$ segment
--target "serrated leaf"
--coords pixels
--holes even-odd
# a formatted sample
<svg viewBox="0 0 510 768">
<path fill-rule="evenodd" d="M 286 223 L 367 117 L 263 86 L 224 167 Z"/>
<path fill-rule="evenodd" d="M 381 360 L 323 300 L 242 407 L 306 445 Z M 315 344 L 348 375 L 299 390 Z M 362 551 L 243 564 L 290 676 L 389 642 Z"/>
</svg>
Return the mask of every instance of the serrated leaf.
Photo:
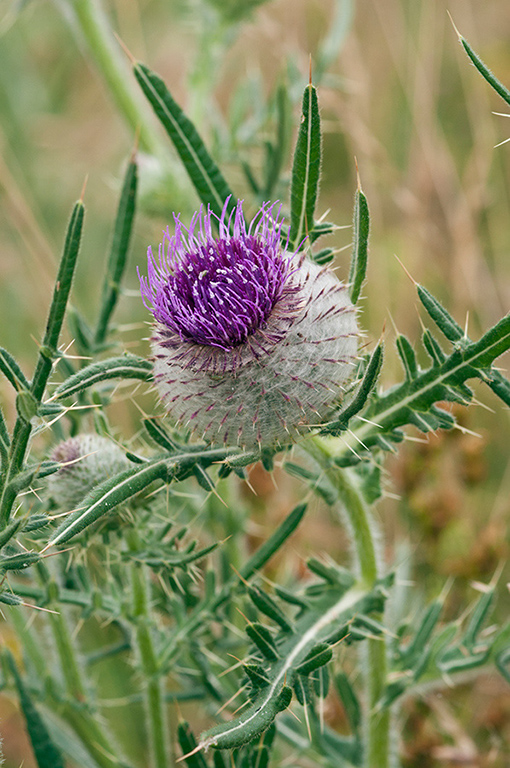
<svg viewBox="0 0 510 768">
<path fill-rule="evenodd" d="M 317 92 L 313 85 L 309 84 L 305 87 L 302 103 L 302 118 L 297 140 L 294 156 L 291 185 L 291 205 L 289 245 L 292 250 L 302 248 L 307 235 L 311 234 L 314 228 L 314 216 L 319 184 L 321 157 L 321 131 Z"/>
<path fill-rule="evenodd" d="M 91 387 L 100 382 L 115 379 L 133 379 L 150 380 L 152 373 L 152 364 L 146 359 L 133 355 L 125 355 L 90 364 L 71 376 L 58 386 L 52 397 L 62 399 Z"/>
<path fill-rule="evenodd" d="M 201 735 L 200 746 L 204 749 L 211 747 L 222 749 L 233 749 L 251 741 L 273 722 L 278 712 L 288 705 L 292 692 L 290 687 L 294 682 L 300 665 L 305 664 L 319 647 L 329 654 L 330 648 L 348 633 L 350 624 L 355 615 L 381 609 L 384 603 L 385 589 L 381 583 L 368 592 L 355 587 L 339 597 L 334 590 L 329 590 L 327 594 L 314 600 L 310 599 L 308 609 L 295 627 L 278 645 L 279 658 L 273 662 L 266 662 L 264 670 L 271 684 L 255 698 L 251 705 L 232 721 L 217 726 Z"/>
<path fill-rule="evenodd" d="M 221 216 L 225 203 L 228 214 L 232 211 L 236 203 L 231 191 L 220 170 L 211 157 L 195 127 L 171 95 L 166 85 L 160 77 L 143 64 L 137 63 L 134 67 L 134 73 L 143 91 L 174 145 L 202 203 L 210 208 L 217 216 Z"/>
<path fill-rule="evenodd" d="M 386 450 L 393 450 L 393 443 L 403 440 L 402 426 L 415 422 L 414 414 L 430 412 L 439 420 L 438 425 L 448 427 L 452 425 L 452 417 L 447 412 L 436 407 L 435 403 L 451 399 L 458 400 L 456 389 L 463 386 L 467 380 L 477 377 L 490 384 L 490 368 L 495 359 L 510 348 L 510 316 L 506 316 L 475 342 L 464 340 L 441 365 L 434 365 L 414 378 L 412 382 L 406 381 L 374 399 L 363 414 L 366 421 L 351 427 L 351 434 L 344 433 L 344 446 L 338 450 L 335 460 L 338 464 L 359 462 L 362 451 L 378 446 Z"/>
</svg>

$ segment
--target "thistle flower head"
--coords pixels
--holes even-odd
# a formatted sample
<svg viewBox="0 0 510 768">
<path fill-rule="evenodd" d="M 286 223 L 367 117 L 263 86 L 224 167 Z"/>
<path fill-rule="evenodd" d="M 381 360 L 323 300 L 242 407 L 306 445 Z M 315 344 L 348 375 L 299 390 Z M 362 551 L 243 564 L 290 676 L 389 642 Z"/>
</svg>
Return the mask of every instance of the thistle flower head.
<svg viewBox="0 0 510 768">
<path fill-rule="evenodd" d="M 84 433 L 67 439 L 56 446 L 51 456 L 53 460 L 61 463 L 61 468 L 54 474 L 50 476 L 49 490 L 55 501 L 62 507 L 73 509 L 79 506 L 87 494 L 95 487 L 110 477 L 121 472 L 129 467 L 129 462 L 121 449 L 113 441 L 95 434 Z"/>
<path fill-rule="evenodd" d="M 248 227 L 245 221 L 241 200 L 228 216 L 227 202 L 217 222 L 218 236 L 213 235 L 214 213 L 198 211 L 187 229 L 176 216 L 174 236 L 166 230 L 157 258 L 148 250 L 148 276 L 140 278 L 143 301 L 155 319 L 152 341 L 156 383 L 166 407 L 175 418 L 207 436 L 210 440 L 237 443 L 249 447 L 287 442 L 305 431 L 308 425 L 328 416 L 338 398 L 341 383 L 349 376 L 357 346 L 355 314 L 345 288 L 330 271 L 282 246 L 282 214 L 277 204 L 264 204 Z"/>
</svg>

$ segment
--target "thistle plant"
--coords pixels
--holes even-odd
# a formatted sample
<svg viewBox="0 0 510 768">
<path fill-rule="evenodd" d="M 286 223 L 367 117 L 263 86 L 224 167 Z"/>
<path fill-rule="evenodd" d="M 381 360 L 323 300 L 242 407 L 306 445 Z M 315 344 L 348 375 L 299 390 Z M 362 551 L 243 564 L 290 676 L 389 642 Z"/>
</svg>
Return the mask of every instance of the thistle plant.
<svg viewBox="0 0 510 768">
<path fill-rule="evenodd" d="M 354 195 L 353 242 L 348 282 L 341 282 L 331 267 L 335 252 L 317 242 L 336 228 L 316 215 L 322 148 L 318 93 L 311 81 L 304 90 L 288 196 L 279 201 L 270 195 L 282 172 L 281 141 L 275 141 L 263 184 L 245 167 L 253 199 L 234 194 L 197 130 L 160 77 L 144 64 L 133 62 L 134 77 L 174 147 L 201 204 L 189 221 L 176 210 L 156 254 L 149 246 L 147 267 L 137 253 L 142 300 L 152 319 L 150 357 L 127 353 L 118 342 L 113 322 L 127 266 L 138 196 L 138 162 L 136 151 L 127 164 L 94 325 L 68 308 L 84 222 L 84 200 L 76 202 L 68 227 L 44 335 L 31 379 L 8 350 L 0 350 L 0 370 L 15 393 L 16 415 L 12 430 L 0 416 L 0 568 L 3 572 L 0 599 L 17 644 L 2 649 L 2 684 L 16 693 L 38 767 L 168 768 L 182 762 L 192 768 L 266 768 L 285 764 L 382 768 L 400 765 L 398 717 L 402 700 L 493 668 L 510 683 L 510 625 L 488 624 L 497 597 L 497 573 L 471 610 L 448 621 L 443 615 L 446 589 L 410 621 L 395 610 L 400 585 L 397 563 L 387 562 L 373 509 L 382 494 L 381 468 L 388 453 L 395 453 L 410 426 L 424 434 L 456 427 L 456 406 L 474 402 L 469 380 L 483 381 L 506 406 L 510 405 L 510 383 L 495 365 L 510 346 L 510 318 L 508 314 L 474 341 L 424 286 L 414 285 L 426 318 L 420 357 L 408 337 L 398 334 L 395 343 L 403 368 L 402 381 L 387 389 L 380 384 L 385 342 L 361 344 L 363 317 L 358 305 L 367 274 L 370 211 L 360 181 Z M 310 496 L 317 495 L 351 538 L 352 561 L 337 563 L 331 554 L 309 557 L 299 576 L 291 579 L 273 563 L 288 560 L 290 537 L 310 519 Z M 303 502 L 292 505 L 257 547 L 248 541 L 251 506 L 240 489 L 249 487 L 249 471 L 259 463 L 268 475 L 277 467 L 298 481 Z M 130 387 L 136 403 L 141 382 L 151 393 L 155 412 L 147 414 L 145 391 L 139 432 L 130 437 L 107 417 L 120 382 Z M 510 95 L 462 38 L 462 44 L 482 75 L 510 105 Z M 326 700 L 342 706 L 348 730 L 340 732 L 324 714 Z M 80 354 L 70 358 L 60 339 L 66 314 Z"/>
</svg>

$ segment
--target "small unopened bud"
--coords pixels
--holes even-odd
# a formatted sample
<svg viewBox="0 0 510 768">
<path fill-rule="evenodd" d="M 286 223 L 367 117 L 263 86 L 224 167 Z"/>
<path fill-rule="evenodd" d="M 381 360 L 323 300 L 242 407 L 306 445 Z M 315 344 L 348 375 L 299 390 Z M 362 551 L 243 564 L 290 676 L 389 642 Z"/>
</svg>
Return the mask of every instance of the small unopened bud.
<svg viewBox="0 0 510 768">
<path fill-rule="evenodd" d="M 53 460 L 61 463 L 61 468 L 54 474 L 50 476 L 49 489 L 51 495 L 59 506 L 70 510 L 79 507 L 88 493 L 95 487 L 109 478 L 129 468 L 130 464 L 123 452 L 115 443 L 104 437 L 94 434 L 86 433 L 70 438 L 57 445 L 51 456 Z"/>
<path fill-rule="evenodd" d="M 218 221 L 219 237 L 213 237 L 214 213 L 195 213 L 188 229 L 175 217 L 175 235 L 165 232 L 157 258 L 148 250 L 148 278 L 141 277 L 142 297 L 155 320 L 152 339 L 155 382 L 167 411 L 181 424 L 189 427 L 212 442 L 235 443 L 249 448 L 289 443 L 329 417 L 342 397 L 342 387 L 352 374 L 358 342 L 357 318 L 346 287 L 328 268 L 323 268 L 301 254 L 291 252 L 281 245 L 283 220 L 276 205 L 264 204 L 250 225 L 246 225 L 240 201 L 229 218 L 226 204 Z"/>
</svg>

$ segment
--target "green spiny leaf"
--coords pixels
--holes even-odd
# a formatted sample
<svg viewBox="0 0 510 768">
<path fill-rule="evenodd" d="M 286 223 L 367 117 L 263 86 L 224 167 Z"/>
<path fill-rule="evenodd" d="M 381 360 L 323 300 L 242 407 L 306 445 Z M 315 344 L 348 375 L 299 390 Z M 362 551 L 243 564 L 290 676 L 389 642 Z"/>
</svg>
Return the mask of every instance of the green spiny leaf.
<svg viewBox="0 0 510 768">
<path fill-rule="evenodd" d="M 471 653 L 476 645 L 478 636 L 485 621 L 493 605 L 495 597 L 495 590 L 491 587 L 480 597 L 474 610 L 462 639 L 462 643 Z"/>
<path fill-rule="evenodd" d="M 62 258 L 60 264 L 47 324 L 46 332 L 43 341 L 43 347 L 52 351 L 56 351 L 65 312 L 74 274 L 81 241 L 81 236 L 84 217 L 84 207 L 82 202 L 78 201 L 74 207 L 68 228 Z"/>
<path fill-rule="evenodd" d="M 82 391 L 100 382 L 112 379 L 127 379 L 131 378 L 145 380 L 149 380 L 152 374 L 152 364 L 146 359 L 133 355 L 121 356 L 90 364 L 71 376 L 58 386 L 53 397 L 61 399 Z"/>
<path fill-rule="evenodd" d="M 352 686 L 347 676 L 344 672 L 340 671 L 334 677 L 335 687 L 339 695 L 343 705 L 353 733 L 359 730 L 361 723 L 361 706 Z"/>
<path fill-rule="evenodd" d="M 431 318 L 449 341 L 455 342 L 464 338 L 464 331 L 447 311 L 440 303 L 427 289 L 418 284 L 417 289 L 418 295 L 424 307 Z"/>
<path fill-rule="evenodd" d="M 124 180 L 118 207 L 114 230 L 102 292 L 101 305 L 98 322 L 95 334 L 95 345 L 101 345 L 107 336 L 109 322 L 117 302 L 126 265 L 134 219 L 135 211 L 138 176 L 136 160 L 132 159 L 128 165 Z"/>
<path fill-rule="evenodd" d="M 262 569 L 272 556 L 276 553 L 295 530 L 296 530 L 303 518 L 307 508 L 307 504 L 303 503 L 296 506 L 261 547 L 252 556 L 241 570 L 241 575 L 244 580 L 248 580 L 253 575 Z"/>
<path fill-rule="evenodd" d="M 174 453 L 182 447 L 171 438 L 167 431 L 163 426 L 160 419 L 154 418 L 148 418 L 143 420 L 144 426 L 152 439 L 159 445 L 164 448 L 170 453 Z"/>
<path fill-rule="evenodd" d="M 379 342 L 371 356 L 361 383 L 358 388 L 355 396 L 348 406 L 340 412 L 339 416 L 335 420 L 324 427 L 323 432 L 330 434 L 340 431 L 346 430 L 350 421 L 365 405 L 376 384 L 382 365 L 384 353 L 384 347 L 382 342 Z"/>
<path fill-rule="evenodd" d="M 84 500 L 83 507 L 76 510 L 68 516 L 53 535 L 48 546 L 64 543 L 106 514 L 121 503 L 137 494 L 155 480 L 167 478 L 169 464 L 165 461 L 155 461 L 129 469 L 105 481 L 91 491 Z"/>
<path fill-rule="evenodd" d="M 321 159 L 321 134 L 319 108 L 316 89 L 311 84 L 305 87 L 302 104 L 302 119 L 295 150 L 292 173 L 291 190 L 291 209 L 289 243 L 291 249 L 302 248 L 305 237 L 313 232 L 314 226 L 314 215 L 318 191 Z"/>
<path fill-rule="evenodd" d="M 11 354 L 6 350 L 0 347 L 0 370 L 6 377 L 17 391 L 24 390 L 28 390 L 30 386 L 29 383 L 18 364 Z"/>
<path fill-rule="evenodd" d="M 273 599 L 269 597 L 266 593 L 259 589 L 254 587 L 248 587 L 248 594 L 254 604 L 263 614 L 267 616 L 280 626 L 284 632 L 291 632 L 291 625 L 279 608 Z"/>
<path fill-rule="evenodd" d="M 409 340 L 403 335 L 399 334 L 396 339 L 396 345 L 404 370 L 406 379 L 410 381 L 418 375 L 418 369 L 415 352 Z"/>
<path fill-rule="evenodd" d="M 355 197 L 353 221 L 353 246 L 351 260 L 349 277 L 350 291 L 350 297 L 353 304 L 357 303 L 366 275 L 368 256 L 368 243 L 370 222 L 368 204 L 365 196 L 358 182 L 358 189 L 356 190 Z"/>
<path fill-rule="evenodd" d="M 4 650 L 4 654 L 15 682 L 19 697 L 22 711 L 25 718 L 28 733 L 37 763 L 38 768 L 65 768 L 64 760 L 60 751 L 54 743 L 47 729 L 45 724 L 33 702 L 31 697 L 17 669 L 13 656 L 8 650 Z"/>
<path fill-rule="evenodd" d="M 333 653 L 331 646 L 327 643 L 319 643 L 310 650 L 303 662 L 296 667 L 295 671 L 298 675 L 305 676 L 328 663 L 331 660 Z"/>
<path fill-rule="evenodd" d="M 202 203 L 210 208 L 217 216 L 221 216 L 224 205 L 227 204 L 227 212 L 233 210 L 235 203 L 232 193 L 220 170 L 209 154 L 196 128 L 173 98 L 162 79 L 143 64 L 137 63 L 134 67 L 134 73 L 143 91 L 174 145 Z"/>
<path fill-rule="evenodd" d="M 177 727 L 177 737 L 184 756 L 188 755 L 196 749 L 197 743 L 189 725 L 187 722 L 180 722 Z M 191 768 L 208 768 L 204 757 L 198 752 L 186 758 L 185 763 Z"/>
<path fill-rule="evenodd" d="M 279 656 L 271 633 L 269 629 L 263 625 L 257 622 L 253 622 L 246 626 L 246 632 L 248 636 L 257 647 L 261 654 L 267 659 L 271 661 L 276 661 Z"/>
<path fill-rule="evenodd" d="M 506 103 L 510 105 L 510 92 L 496 77 L 464 38 L 460 35 L 460 42 L 471 61 L 482 76 Z"/>
</svg>

